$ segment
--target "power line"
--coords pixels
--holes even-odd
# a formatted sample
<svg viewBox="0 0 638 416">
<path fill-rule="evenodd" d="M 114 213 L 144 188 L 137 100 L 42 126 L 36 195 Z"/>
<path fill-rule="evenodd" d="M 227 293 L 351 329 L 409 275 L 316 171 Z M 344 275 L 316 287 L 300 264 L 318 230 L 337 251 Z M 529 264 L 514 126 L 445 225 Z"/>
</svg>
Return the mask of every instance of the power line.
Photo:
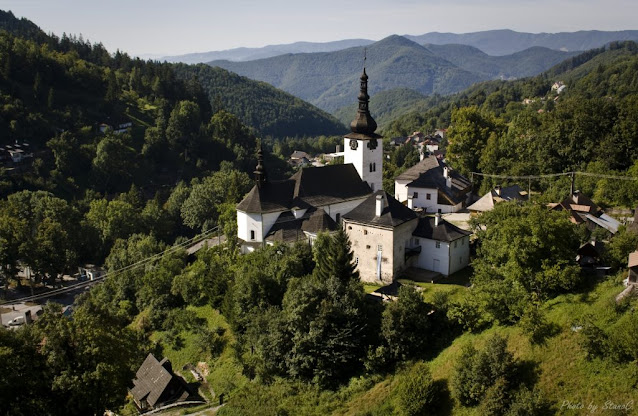
<svg viewBox="0 0 638 416">
<path fill-rule="evenodd" d="M 196 240 L 198 241 L 193 244 L 196 244 L 206 239 L 211 234 L 219 229 L 219 226 L 207 231 L 181 243 L 176 245 L 174 245 L 161 252 L 121 268 L 105 274 L 92 280 L 71 285 L 63 288 L 57 289 L 44 293 L 6 301 L 0 302 L 0 304 L 24 302 L 31 301 L 54 296 L 68 292 L 88 287 L 101 282 L 108 276 L 113 275 L 136 268 L 156 260 L 168 254 L 178 250 L 192 243 Z"/>
<path fill-rule="evenodd" d="M 503 179 L 526 179 L 524 180 L 538 179 L 562 176 L 581 175 L 581 176 L 596 177 L 607 179 L 638 181 L 638 177 L 622 176 L 610 175 L 586 172 L 574 171 L 569 172 L 550 174 L 528 175 L 505 175 L 489 174 L 477 172 L 471 172 L 472 176 L 476 175 L 479 176 Z"/>
</svg>

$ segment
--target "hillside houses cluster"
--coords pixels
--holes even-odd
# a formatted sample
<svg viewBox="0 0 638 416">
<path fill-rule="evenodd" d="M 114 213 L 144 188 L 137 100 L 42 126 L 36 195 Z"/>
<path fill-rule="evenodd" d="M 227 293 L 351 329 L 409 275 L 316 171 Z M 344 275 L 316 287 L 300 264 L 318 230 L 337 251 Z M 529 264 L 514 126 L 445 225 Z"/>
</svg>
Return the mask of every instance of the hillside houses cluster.
<svg viewBox="0 0 638 416">
<path fill-rule="evenodd" d="M 444 129 L 439 129 L 430 134 L 427 134 L 417 131 L 408 136 L 401 136 L 392 138 L 388 141 L 391 146 L 398 147 L 409 145 L 417 149 L 421 155 L 428 155 L 426 154 L 435 155 L 438 159 L 443 159 L 445 154 L 442 148 L 442 142 L 448 131 Z"/>
</svg>

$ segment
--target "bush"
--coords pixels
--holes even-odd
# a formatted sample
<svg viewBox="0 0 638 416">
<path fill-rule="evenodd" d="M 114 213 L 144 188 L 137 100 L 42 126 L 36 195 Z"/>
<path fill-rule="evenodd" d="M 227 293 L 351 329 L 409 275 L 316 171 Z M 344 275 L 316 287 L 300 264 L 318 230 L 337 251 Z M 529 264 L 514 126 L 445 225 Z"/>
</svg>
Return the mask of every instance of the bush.
<svg viewBox="0 0 638 416">
<path fill-rule="evenodd" d="M 537 389 L 531 390 L 526 387 L 522 387 L 514 396 L 510 405 L 510 407 L 506 415 L 509 416 L 543 416 L 552 414 L 549 404 Z"/>
<path fill-rule="evenodd" d="M 507 340 L 495 333 L 487 342 L 483 350 L 478 351 L 470 345 L 465 347 L 455 369 L 455 374 L 452 380 L 452 385 L 455 396 L 463 405 L 473 406 L 478 404 L 487 393 L 488 389 L 496 383 L 499 379 L 503 379 L 506 387 L 510 385 L 514 377 L 515 363 L 511 353 L 507 351 Z"/>
<path fill-rule="evenodd" d="M 412 367 L 408 373 L 404 375 L 399 384 L 397 394 L 399 407 L 402 415 L 412 416 L 428 414 L 431 409 L 436 403 L 437 391 L 428 366 L 423 362 L 419 362 Z"/>
<path fill-rule="evenodd" d="M 484 397 L 481 402 L 480 413 L 485 416 L 500 416 L 504 415 L 508 408 L 509 401 L 508 382 L 502 376 L 496 380 L 496 382 L 488 388 Z"/>
</svg>

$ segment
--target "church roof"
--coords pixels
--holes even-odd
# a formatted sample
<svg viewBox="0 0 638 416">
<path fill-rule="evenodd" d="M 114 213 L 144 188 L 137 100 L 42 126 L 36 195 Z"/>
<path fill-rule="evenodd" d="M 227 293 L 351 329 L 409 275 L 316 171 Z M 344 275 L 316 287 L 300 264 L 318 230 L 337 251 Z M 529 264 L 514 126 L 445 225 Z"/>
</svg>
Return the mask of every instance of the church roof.
<svg viewBox="0 0 638 416">
<path fill-rule="evenodd" d="M 404 172 L 395 179 L 398 181 L 409 181 L 407 187 L 437 189 L 442 193 L 445 198 L 453 204 L 457 204 L 465 201 L 465 195 L 471 190 L 471 182 L 466 178 L 455 170 L 448 168 L 448 174 L 451 179 L 451 187 L 447 186 L 446 179 L 444 175 L 444 167 L 448 167 L 433 155 L 429 155 L 414 166 Z"/>
<path fill-rule="evenodd" d="M 358 206 L 342 217 L 346 219 L 361 223 L 386 227 L 395 227 L 418 217 L 415 213 L 386 192 L 381 190 L 371 195 Z M 376 216 L 376 196 L 381 195 L 383 199 L 383 209 L 380 216 Z"/>
<path fill-rule="evenodd" d="M 364 139 L 362 140 L 379 138 L 382 137 L 375 133 L 377 126 L 376 122 L 371 115 L 369 111 L 369 96 L 367 92 L 367 83 L 368 77 L 364 68 L 360 80 L 360 92 L 358 96 L 359 106 L 355 117 L 350 125 L 352 133 L 345 136 L 346 138 L 357 139 Z"/>
<path fill-rule="evenodd" d="M 471 232 L 465 231 L 442 219 L 439 219 L 438 227 L 434 225 L 436 221 L 435 217 L 423 217 L 419 219 L 417 227 L 413 233 L 414 236 L 433 240 L 449 242 L 453 241 L 471 234 Z"/>
<path fill-rule="evenodd" d="M 305 238 L 304 232 L 315 234 L 322 232 L 326 232 L 336 231 L 338 227 L 337 223 L 321 208 L 311 208 L 300 218 L 296 219 L 293 213 L 289 211 L 281 213 L 266 236 L 266 241 L 276 241 L 288 243 L 294 242 Z"/>
<path fill-rule="evenodd" d="M 352 164 L 322 166 L 302 168 L 288 180 L 276 182 L 266 182 L 260 186 L 255 186 L 237 206 L 237 210 L 245 212 L 262 213 L 290 210 L 295 207 L 306 208 L 310 206 L 318 207 L 353 199 L 361 198 L 369 194 L 371 190 L 368 184 L 362 180 Z"/>
</svg>

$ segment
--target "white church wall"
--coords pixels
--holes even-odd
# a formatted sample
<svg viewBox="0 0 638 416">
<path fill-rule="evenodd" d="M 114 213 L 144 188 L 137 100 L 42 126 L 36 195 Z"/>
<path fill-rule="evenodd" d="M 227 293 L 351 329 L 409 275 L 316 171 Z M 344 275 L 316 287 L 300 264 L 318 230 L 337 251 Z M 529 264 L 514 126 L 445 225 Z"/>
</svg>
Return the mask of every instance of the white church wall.
<svg viewBox="0 0 638 416">
<path fill-rule="evenodd" d="M 337 213 L 341 217 L 351 211 L 362 203 L 368 196 L 364 196 L 364 197 L 352 200 L 324 206 L 321 207 L 331 218 L 337 222 Z"/>
</svg>

